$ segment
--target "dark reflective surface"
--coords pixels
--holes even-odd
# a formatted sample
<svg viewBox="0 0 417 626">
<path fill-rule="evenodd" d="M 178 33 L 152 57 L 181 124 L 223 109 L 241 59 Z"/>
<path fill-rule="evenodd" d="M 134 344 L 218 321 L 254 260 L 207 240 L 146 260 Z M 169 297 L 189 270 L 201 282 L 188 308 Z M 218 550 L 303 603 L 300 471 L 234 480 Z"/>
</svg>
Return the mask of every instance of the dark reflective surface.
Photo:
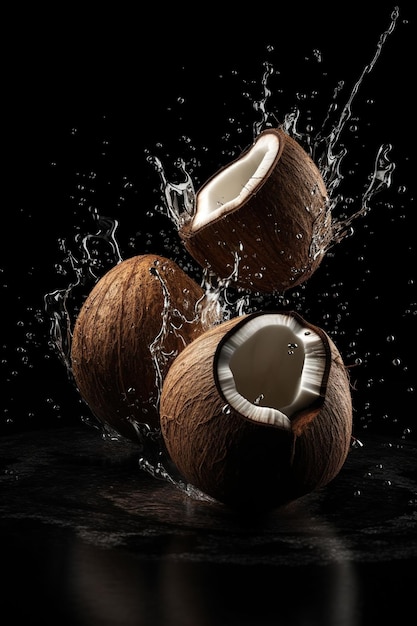
<svg viewBox="0 0 417 626">
<path fill-rule="evenodd" d="M 237 513 L 215 503 L 194 499 L 167 482 L 152 477 L 138 469 L 138 449 L 131 443 L 103 441 L 96 431 L 87 427 L 51 430 L 8 437 L 0 439 L 2 560 L 3 564 L 2 607 L 14 616 L 10 624 L 26 618 L 29 623 L 105 625 L 149 625 L 296 624 L 343 625 L 374 624 L 376 619 L 399 618 L 414 608 L 415 578 L 412 573 L 417 561 L 417 443 L 383 438 L 362 439 L 363 447 L 353 448 L 341 473 L 329 486 L 261 519 Z"/>
</svg>

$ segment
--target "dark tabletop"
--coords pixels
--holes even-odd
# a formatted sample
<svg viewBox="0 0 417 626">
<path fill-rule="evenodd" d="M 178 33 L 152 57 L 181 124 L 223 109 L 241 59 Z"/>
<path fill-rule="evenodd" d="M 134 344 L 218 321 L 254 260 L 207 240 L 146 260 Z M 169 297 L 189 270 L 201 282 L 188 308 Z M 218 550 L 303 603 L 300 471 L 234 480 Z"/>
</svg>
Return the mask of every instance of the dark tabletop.
<svg viewBox="0 0 417 626">
<path fill-rule="evenodd" d="M 98 430 L 83 425 L 7 436 L 0 439 L 2 560 L 3 580 L 1 591 L 3 612 L 9 616 L 4 624 L 18 624 L 25 618 L 30 624 L 147 625 L 242 625 L 287 624 L 350 625 L 375 624 L 378 619 L 396 618 L 398 624 L 415 605 L 415 568 L 417 561 L 417 442 L 372 436 L 354 444 L 339 476 L 326 487 L 261 517 L 233 511 L 198 494 L 187 493 L 180 487 L 139 468 L 140 449 L 133 442 L 105 440 Z"/>
</svg>

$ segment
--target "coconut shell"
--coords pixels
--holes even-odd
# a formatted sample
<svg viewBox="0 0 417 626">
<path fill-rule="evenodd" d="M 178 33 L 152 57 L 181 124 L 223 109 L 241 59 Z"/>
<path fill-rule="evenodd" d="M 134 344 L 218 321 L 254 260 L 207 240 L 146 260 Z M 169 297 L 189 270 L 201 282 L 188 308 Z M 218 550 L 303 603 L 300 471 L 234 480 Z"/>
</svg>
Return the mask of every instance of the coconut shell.
<svg viewBox="0 0 417 626">
<path fill-rule="evenodd" d="M 229 334 L 252 316 L 243 315 L 223 323 L 201 335 L 176 358 L 165 379 L 161 399 L 160 411 L 161 429 L 168 453 L 179 471 L 188 482 L 215 499 L 230 506 L 264 510 L 285 504 L 328 483 L 337 475 L 344 463 L 350 447 L 352 424 L 352 410 L 349 379 L 340 354 L 335 345 L 323 330 L 306 323 L 306 327 L 316 331 L 327 345 L 328 356 L 320 394 L 315 404 L 292 417 L 290 430 L 275 426 L 252 422 L 225 402 L 216 376 L 216 363 L 220 347 Z"/>
<path fill-rule="evenodd" d="M 157 255 L 147 254 L 125 259 L 105 274 L 94 287 L 84 302 L 74 325 L 71 352 L 72 370 L 76 384 L 81 395 L 99 421 L 126 437 L 137 441 L 137 434 L 134 426 L 135 422 L 159 428 L 159 395 L 163 379 L 176 355 L 188 344 L 206 329 L 210 320 L 203 321 L 196 308 L 197 304 L 204 296 L 203 289 L 173 261 Z M 157 351 L 152 353 L 151 348 L 153 343 Z"/>
<path fill-rule="evenodd" d="M 188 252 L 204 268 L 209 268 L 221 279 L 229 279 L 235 266 L 235 259 L 239 258 L 238 273 L 233 278 L 237 287 L 267 293 L 282 292 L 307 280 L 316 270 L 322 261 L 325 250 L 332 238 L 332 226 L 330 212 L 327 207 L 327 190 L 319 169 L 301 145 L 280 128 L 267 130 L 260 134 L 256 141 L 267 133 L 276 134 L 280 143 L 279 150 L 269 170 L 246 200 L 232 210 L 193 230 L 194 217 L 185 222 L 178 232 Z M 196 193 L 196 207 L 198 212 L 199 197 L 204 188 L 218 175 L 241 159 L 251 150 L 253 145 L 234 161 L 214 174 Z"/>
</svg>

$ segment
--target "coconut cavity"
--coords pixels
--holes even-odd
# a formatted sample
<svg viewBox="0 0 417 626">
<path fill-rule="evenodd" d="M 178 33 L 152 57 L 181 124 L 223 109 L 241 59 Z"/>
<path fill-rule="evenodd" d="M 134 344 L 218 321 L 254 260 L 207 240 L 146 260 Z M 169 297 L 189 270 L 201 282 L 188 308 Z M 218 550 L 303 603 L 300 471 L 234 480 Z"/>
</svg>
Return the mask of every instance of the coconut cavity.
<svg viewBox="0 0 417 626">
<path fill-rule="evenodd" d="M 217 359 L 217 378 L 220 390 L 227 403 L 242 415 L 253 421 L 291 429 L 291 417 L 313 404 L 321 393 L 326 372 L 326 345 L 320 335 L 311 328 L 307 328 L 295 317 L 276 313 L 264 314 L 250 318 L 229 333 L 219 349 Z"/>
<path fill-rule="evenodd" d="M 269 133 L 260 136 L 251 149 L 239 159 L 223 169 L 202 188 L 197 196 L 196 211 L 192 226 L 193 232 L 209 222 L 234 209 L 243 203 L 253 192 L 266 176 L 273 165 L 278 154 L 280 146 L 280 139 L 276 134 Z"/>
</svg>

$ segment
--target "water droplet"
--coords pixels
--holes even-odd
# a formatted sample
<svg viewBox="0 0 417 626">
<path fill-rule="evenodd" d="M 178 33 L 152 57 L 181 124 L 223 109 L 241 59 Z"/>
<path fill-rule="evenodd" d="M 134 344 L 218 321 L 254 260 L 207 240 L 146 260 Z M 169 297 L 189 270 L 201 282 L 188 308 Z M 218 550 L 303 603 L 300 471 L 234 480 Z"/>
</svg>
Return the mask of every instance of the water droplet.
<svg viewBox="0 0 417 626">
<path fill-rule="evenodd" d="M 313 52 L 313 54 L 317 61 L 320 62 L 322 61 L 322 52 L 320 50 L 316 49 L 314 49 Z"/>
</svg>

